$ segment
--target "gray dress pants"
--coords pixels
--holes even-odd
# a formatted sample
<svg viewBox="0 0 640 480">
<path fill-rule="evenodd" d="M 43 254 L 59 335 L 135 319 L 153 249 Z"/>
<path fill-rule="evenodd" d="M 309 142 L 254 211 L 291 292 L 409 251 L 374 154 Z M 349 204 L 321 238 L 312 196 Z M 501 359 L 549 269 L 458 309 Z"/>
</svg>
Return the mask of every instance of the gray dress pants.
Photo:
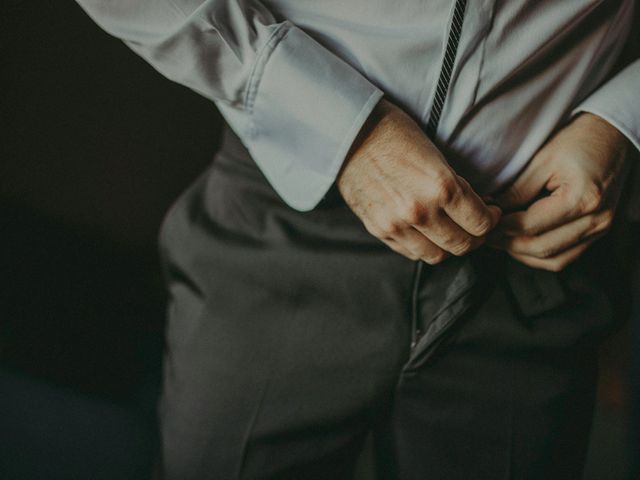
<svg viewBox="0 0 640 480">
<path fill-rule="evenodd" d="M 235 134 L 226 126 L 222 146 L 208 170 L 176 201 L 164 220 L 160 235 L 160 249 L 170 295 L 160 416 L 162 445 L 161 474 L 165 480 L 227 480 L 239 478 L 351 479 L 356 458 L 367 435 L 374 435 L 378 478 L 439 480 L 506 479 L 579 479 L 591 422 L 596 374 L 596 345 L 613 324 L 609 300 L 597 283 L 597 264 L 586 259 L 557 274 L 530 269 L 486 248 L 462 258 L 452 258 L 434 267 L 405 259 L 368 234 L 334 188 L 314 211 L 302 213 L 287 207 L 272 190 Z"/>
</svg>

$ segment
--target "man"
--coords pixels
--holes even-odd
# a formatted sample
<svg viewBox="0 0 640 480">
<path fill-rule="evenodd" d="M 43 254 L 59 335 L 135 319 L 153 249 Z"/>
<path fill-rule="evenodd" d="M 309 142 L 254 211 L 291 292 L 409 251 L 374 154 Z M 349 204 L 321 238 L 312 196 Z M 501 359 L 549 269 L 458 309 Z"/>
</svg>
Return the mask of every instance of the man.
<svg viewBox="0 0 640 480">
<path fill-rule="evenodd" d="M 406 479 L 580 478 L 590 424 L 595 378 L 595 346 L 611 324 L 608 300 L 593 278 L 603 273 L 587 258 L 574 262 L 610 228 L 634 147 L 640 147 L 640 63 L 630 45 L 634 1 L 492 1 L 368 1 L 78 0 L 88 13 L 165 75 L 213 100 L 227 121 L 222 147 L 211 167 L 176 202 L 162 225 L 161 246 L 171 295 L 161 409 L 162 477 L 170 479 L 293 478 L 349 478 L 366 434 L 374 435 L 379 476 Z M 483 247 L 487 242 L 506 253 Z"/>
</svg>

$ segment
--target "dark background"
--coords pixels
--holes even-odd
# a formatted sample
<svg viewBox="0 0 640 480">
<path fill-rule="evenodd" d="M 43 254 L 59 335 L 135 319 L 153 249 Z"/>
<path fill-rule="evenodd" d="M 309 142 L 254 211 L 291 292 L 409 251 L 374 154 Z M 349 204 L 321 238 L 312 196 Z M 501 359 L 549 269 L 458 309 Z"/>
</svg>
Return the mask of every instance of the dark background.
<svg viewBox="0 0 640 480">
<path fill-rule="evenodd" d="M 165 296 L 156 253 L 156 235 L 162 218 L 172 201 L 209 162 L 218 138 L 219 117 L 213 105 L 184 88 L 167 81 L 118 41 L 104 34 L 74 2 L 38 1 L 3 3 L 0 24 L 0 51 L 2 62 L 0 194 L 0 479 L 144 479 L 155 447 L 154 410 L 159 381 Z"/>
<path fill-rule="evenodd" d="M 0 22 L 0 51 L 2 63 L 0 194 L 0 478 L 12 480 L 35 479 L 145 479 L 157 445 L 154 412 L 159 385 L 165 296 L 156 250 L 156 235 L 163 216 L 175 197 L 207 166 L 217 145 L 220 119 L 212 103 L 163 78 L 119 42 L 98 29 L 74 2 L 31 2 L 12 0 L 3 4 Z M 599 403 L 587 478 L 616 480 L 630 478 L 629 406 L 630 344 L 628 327 L 614 337 L 603 347 Z"/>
</svg>

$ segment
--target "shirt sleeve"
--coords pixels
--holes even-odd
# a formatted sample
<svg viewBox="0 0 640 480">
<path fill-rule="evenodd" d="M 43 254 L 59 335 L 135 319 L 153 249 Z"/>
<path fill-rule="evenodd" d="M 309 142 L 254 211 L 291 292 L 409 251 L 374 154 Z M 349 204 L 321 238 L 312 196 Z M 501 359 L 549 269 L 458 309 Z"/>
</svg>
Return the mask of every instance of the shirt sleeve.
<svg viewBox="0 0 640 480">
<path fill-rule="evenodd" d="M 583 111 L 598 115 L 614 126 L 630 140 L 637 150 L 640 150 L 640 59 L 636 59 L 604 84 L 584 100 L 572 111 L 571 116 Z"/>
<path fill-rule="evenodd" d="M 278 21 L 259 1 L 195 0 L 77 0 L 83 9 L 107 32 L 119 38 L 166 77 L 188 87 L 214 102 L 231 127 L 241 139 L 273 188 L 290 207 L 301 211 L 313 210 L 333 183 L 351 145 L 365 121 L 384 93 L 357 70 L 286 19 Z"/>
</svg>

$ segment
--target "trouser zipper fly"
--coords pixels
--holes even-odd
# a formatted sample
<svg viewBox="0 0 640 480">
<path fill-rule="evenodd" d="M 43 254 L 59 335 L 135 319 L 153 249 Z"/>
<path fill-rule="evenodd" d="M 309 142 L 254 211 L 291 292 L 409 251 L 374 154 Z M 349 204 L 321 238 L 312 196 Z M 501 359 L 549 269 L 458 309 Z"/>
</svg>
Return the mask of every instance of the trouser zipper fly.
<svg viewBox="0 0 640 480">
<path fill-rule="evenodd" d="M 417 344 L 423 332 L 419 327 L 419 322 L 418 318 L 419 312 L 418 295 L 421 277 L 424 264 L 422 261 L 417 261 L 415 269 L 412 287 L 411 306 L 411 342 L 410 347 L 412 351 Z"/>
</svg>

